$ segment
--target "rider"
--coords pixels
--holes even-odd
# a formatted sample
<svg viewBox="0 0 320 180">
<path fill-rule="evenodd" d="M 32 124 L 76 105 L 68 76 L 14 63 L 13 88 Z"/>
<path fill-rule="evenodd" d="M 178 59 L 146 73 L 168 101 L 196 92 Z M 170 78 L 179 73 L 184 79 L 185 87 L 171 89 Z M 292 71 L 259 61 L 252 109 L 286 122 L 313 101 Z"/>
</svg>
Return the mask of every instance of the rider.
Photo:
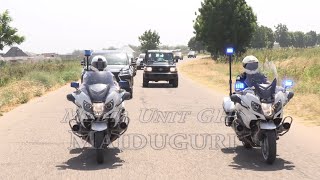
<svg viewBox="0 0 320 180">
<path fill-rule="evenodd" d="M 259 61 L 255 56 L 249 55 L 251 56 L 247 56 L 243 59 L 242 63 L 244 70 L 244 72 L 237 76 L 236 81 L 236 82 L 240 82 L 244 85 L 243 89 L 254 86 L 255 83 L 259 84 L 263 84 L 267 83 L 267 77 L 263 74 L 259 72 Z M 226 122 L 228 126 L 231 126 L 233 119 L 234 114 L 232 112 L 232 117 L 229 118 L 228 117 Z"/>
<path fill-rule="evenodd" d="M 106 77 L 105 80 L 105 84 L 109 84 L 116 89 L 119 90 L 119 86 L 114 75 L 107 69 L 107 59 L 103 56 L 99 55 L 92 57 L 91 65 L 91 69 L 88 71 L 84 72 L 83 77 L 83 82 L 85 83 L 87 79 L 90 79 L 90 76 L 97 72 L 104 72 Z"/>
<path fill-rule="evenodd" d="M 98 56 L 94 56 L 92 59 L 91 64 L 91 70 L 94 71 L 105 71 L 107 67 L 107 61 L 105 57 L 101 55 L 96 55 Z"/>
<path fill-rule="evenodd" d="M 237 82 L 239 81 L 243 83 L 245 88 L 254 86 L 254 83 L 263 84 L 267 83 L 267 77 L 263 74 L 259 72 L 259 61 L 255 56 L 249 55 L 251 56 L 247 56 L 243 59 L 242 64 L 245 70 L 245 72 L 244 72 L 239 75 L 238 75 L 236 80 Z"/>
</svg>

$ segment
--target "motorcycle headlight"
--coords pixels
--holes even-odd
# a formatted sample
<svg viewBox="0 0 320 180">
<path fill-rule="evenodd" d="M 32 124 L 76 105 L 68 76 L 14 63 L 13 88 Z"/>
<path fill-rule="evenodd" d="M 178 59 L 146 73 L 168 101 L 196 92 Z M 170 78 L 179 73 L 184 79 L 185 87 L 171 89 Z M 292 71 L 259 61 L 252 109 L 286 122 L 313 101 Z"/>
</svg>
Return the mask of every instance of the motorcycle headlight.
<svg viewBox="0 0 320 180">
<path fill-rule="evenodd" d="M 86 111 L 91 113 L 92 111 L 92 105 L 89 103 L 85 101 L 83 101 L 83 109 Z"/>
<path fill-rule="evenodd" d="M 257 112 L 260 113 L 262 112 L 261 105 L 253 101 L 252 100 L 251 105 L 252 109 Z"/>
<path fill-rule="evenodd" d="M 105 104 L 106 111 L 108 112 L 113 109 L 114 105 L 114 101 L 112 99 L 111 101 Z"/>
<path fill-rule="evenodd" d="M 266 117 L 271 117 L 272 116 L 274 111 L 273 112 L 272 104 L 270 104 L 262 103 L 262 111 Z"/>
<path fill-rule="evenodd" d="M 152 71 L 152 67 L 145 67 L 144 70 L 148 72 L 151 72 Z"/>
<path fill-rule="evenodd" d="M 280 99 L 278 102 L 273 105 L 273 108 L 275 112 L 281 111 L 280 110 L 282 107 L 282 103 Z"/>
<path fill-rule="evenodd" d="M 104 103 L 93 103 L 92 108 L 93 106 L 93 112 L 96 117 L 101 117 L 103 115 L 104 109 Z"/>
<path fill-rule="evenodd" d="M 171 67 L 170 70 L 170 72 L 176 72 L 177 70 L 177 68 L 175 67 Z"/>
</svg>

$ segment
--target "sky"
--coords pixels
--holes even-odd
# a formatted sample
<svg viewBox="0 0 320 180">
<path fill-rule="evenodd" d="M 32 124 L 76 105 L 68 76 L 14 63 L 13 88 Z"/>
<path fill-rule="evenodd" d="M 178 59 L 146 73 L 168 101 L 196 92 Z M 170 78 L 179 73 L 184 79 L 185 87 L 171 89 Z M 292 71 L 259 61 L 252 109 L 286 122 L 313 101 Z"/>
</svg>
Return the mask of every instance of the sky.
<svg viewBox="0 0 320 180">
<path fill-rule="evenodd" d="M 8 9 L 13 20 L 11 24 L 13 27 L 17 28 L 20 34 L 26 36 L 26 41 L 18 46 L 25 51 L 37 53 L 53 52 L 62 54 L 69 53 L 77 49 L 97 49 L 107 48 L 110 46 L 120 47 L 127 44 L 139 45 L 138 37 L 146 30 L 150 29 L 155 30 L 159 33 L 162 45 L 187 45 L 188 41 L 193 35 L 193 20 L 196 18 L 195 13 L 201 5 L 202 0 L 89 0 L 12 0 L 0 0 L 0 13 Z M 258 23 L 272 28 L 276 25 L 280 23 L 286 24 L 291 31 L 306 31 L 314 30 L 320 33 L 320 8 L 320 0 L 306 0 L 302 1 L 294 0 L 247 0 L 247 2 L 252 8 L 258 19 Z M 8 48 L 5 48 L 3 52 L 7 52 Z"/>
</svg>

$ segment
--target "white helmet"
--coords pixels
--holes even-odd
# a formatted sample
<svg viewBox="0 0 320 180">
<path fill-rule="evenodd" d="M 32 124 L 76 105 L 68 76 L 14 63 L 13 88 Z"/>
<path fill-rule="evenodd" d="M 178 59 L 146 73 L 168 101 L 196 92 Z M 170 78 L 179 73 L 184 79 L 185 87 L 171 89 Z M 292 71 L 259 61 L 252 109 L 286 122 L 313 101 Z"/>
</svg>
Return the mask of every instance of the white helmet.
<svg viewBox="0 0 320 180">
<path fill-rule="evenodd" d="M 251 56 L 247 56 L 243 59 L 242 63 L 244 68 L 245 68 L 245 72 L 248 74 L 254 74 L 259 72 L 259 61 L 255 56 L 249 55 Z"/>
<path fill-rule="evenodd" d="M 91 62 L 91 66 L 99 70 L 99 71 L 103 71 L 107 66 L 107 61 L 105 57 L 100 55 L 95 56 L 93 57 Z"/>
</svg>

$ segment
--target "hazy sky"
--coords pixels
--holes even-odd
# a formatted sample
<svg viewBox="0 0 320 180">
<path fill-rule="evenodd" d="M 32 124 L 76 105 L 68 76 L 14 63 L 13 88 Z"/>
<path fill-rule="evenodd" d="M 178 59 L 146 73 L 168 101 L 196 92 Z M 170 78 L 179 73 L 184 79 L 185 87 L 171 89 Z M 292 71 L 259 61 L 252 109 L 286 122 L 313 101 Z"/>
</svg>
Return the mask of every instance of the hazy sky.
<svg viewBox="0 0 320 180">
<path fill-rule="evenodd" d="M 201 5 L 201 0 L 92 0 L 88 1 L 80 0 L 0 0 L 0 12 L 8 9 L 13 20 L 12 26 L 18 28 L 20 34 L 26 36 L 26 41 L 18 47 L 24 50 L 37 53 L 50 52 L 66 53 L 71 52 L 75 49 L 100 49 L 112 46 L 119 47 L 126 44 L 130 44 L 139 45 L 138 36 L 148 29 L 156 30 L 161 36 L 160 40 L 162 44 L 169 45 L 187 44 L 188 41 L 193 34 L 193 21 L 195 18 L 195 12 Z M 283 23 L 287 25 L 290 30 L 299 30 L 304 31 L 315 30 L 320 34 L 320 5 L 319 0 L 247 0 L 248 4 L 252 6 L 254 11 L 257 15 L 259 24 L 273 27 L 279 23 Z"/>
</svg>

